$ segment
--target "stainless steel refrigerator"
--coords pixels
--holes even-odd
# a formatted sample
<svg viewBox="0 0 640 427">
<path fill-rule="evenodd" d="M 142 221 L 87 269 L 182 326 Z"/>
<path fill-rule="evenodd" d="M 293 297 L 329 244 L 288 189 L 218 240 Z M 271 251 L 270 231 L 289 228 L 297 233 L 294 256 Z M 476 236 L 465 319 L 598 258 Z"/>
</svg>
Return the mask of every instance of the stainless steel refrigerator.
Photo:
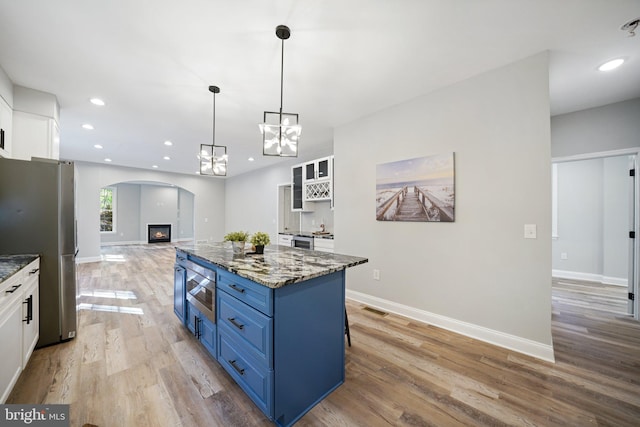
<svg viewBox="0 0 640 427">
<path fill-rule="evenodd" d="M 41 159 L 26 161 L 0 158 L 0 254 L 40 254 L 40 325 L 38 347 L 58 343 L 75 337 L 77 325 L 75 256 L 76 252 L 76 240 L 74 198 L 74 163 Z"/>
</svg>

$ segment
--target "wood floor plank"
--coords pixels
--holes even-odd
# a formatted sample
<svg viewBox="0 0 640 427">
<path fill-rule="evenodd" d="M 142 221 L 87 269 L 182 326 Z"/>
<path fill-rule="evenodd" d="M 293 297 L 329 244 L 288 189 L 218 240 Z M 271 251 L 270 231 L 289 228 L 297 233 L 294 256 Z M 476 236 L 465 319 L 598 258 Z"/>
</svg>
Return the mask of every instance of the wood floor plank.
<svg viewBox="0 0 640 427">
<path fill-rule="evenodd" d="M 347 301 L 352 343 L 346 350 L 346 382 L 296 423 L 300 426 L 535 426 L 640 426 L 640 324 L 623 314 L 626 304 L 624 288 L 564 279 L 553 279 L 552 330 L 556 363 L 546 362 L 390 313 L 377 313 L 356 302 Z M 78 337 L 66 343 L 36 350 L 6 403 L 70 403 L 72 426 L 94 425 L 99 427 L 158 426 L 196 427 L 207 426 L 266 426 L 273 425 L 177 319 L 172 308 L 174 248 L 169 244 L 103 247 L 103 261 L 78 265 L 78 283 L 82 294 Z"/>
</svg>

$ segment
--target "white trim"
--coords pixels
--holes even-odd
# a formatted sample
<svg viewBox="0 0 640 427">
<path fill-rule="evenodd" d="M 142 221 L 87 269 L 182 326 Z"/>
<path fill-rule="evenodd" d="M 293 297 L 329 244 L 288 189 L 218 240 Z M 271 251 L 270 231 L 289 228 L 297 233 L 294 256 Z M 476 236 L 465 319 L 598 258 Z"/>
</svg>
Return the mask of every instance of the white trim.
<svg viewBox="0 0 640 427">
<path fill-rule="evenodd" d="M 424 323 L 432 325 L 482 341 L 547 361 L 555 364 L 553 346 L 544 344 L 523 338 L 462 321 L 418 309 L 394 302 L 347 289 L 346 294 L 347 298 L 382 310 L 407 317 Z"/>
<path fill-rule="evenodd" d="M 101 242 L 100 246 L 110 246 L 129 245 L 136 245 L 147 244 L 147 241 L 115 241 L 111 242 Z"/>
<path fill-rule="evenodd" d="M 557 163 L 552 163 L 552 239 L 558 239 L 558 170 Z"/>
<path fill-rule="evenodd" d="M 103 189 L 111 189 L 112 193 L 112 230 L 106 231 L 99 231 L 100 234 L 116 234 L 117 232 L 117 186 L 113 185 L 108 186 L 100 188 L 100 192 Z M 100 202 L 100 198 L 98 198 L 99 204 Z M 100 213 L 101 211 L 101 205 L 100 207 Z"/>
<path fill-rule="evenodd" d="M 604 284 L 616 285 L 623 286 L 628 286 L 628 278 L 621 278 L 606 276 L 599 274 L 570 271 L 552 269 L 552 276 L 558 278 L 559 278 L 588 281 L 592 282 L 596 282 Z"/>
<path fill-rule="evenodd" d="M 76 260 L 76 264 L 81 264 L 85 263 L 98 262 L 102 261 L 102 257 L 100 256 L 96 256 L 98 257 L 83 257 L 81 258 L 77 257 Z"/>
<path fill-rule="evenodd" d="M 633 148 L 629 148 L 614 150 L 574 155 L 570 156 L 558 157 L 551 158 L 553 163 L 575 161 L 582 160 L 586 160 L 599 158 L 612 157 L 626 155 L 631 155 L 640 154 L 640 147 L 635 147 Z"/>
</svg>

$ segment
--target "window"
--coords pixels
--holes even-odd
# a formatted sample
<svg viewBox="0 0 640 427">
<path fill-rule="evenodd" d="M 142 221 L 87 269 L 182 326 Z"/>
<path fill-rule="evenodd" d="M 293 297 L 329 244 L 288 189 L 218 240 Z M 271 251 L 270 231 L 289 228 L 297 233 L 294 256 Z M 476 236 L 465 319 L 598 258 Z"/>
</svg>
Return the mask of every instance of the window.
<svg viewBox="0 0 640 427">
<path fill-rule="evenodd" d="M 116 222 L 115 214 L 116 190 L 114 187 L 105 187 L 100 190 L 100 232 L 115 232 L 116 230 L 115 226 Z"/>
</svg>

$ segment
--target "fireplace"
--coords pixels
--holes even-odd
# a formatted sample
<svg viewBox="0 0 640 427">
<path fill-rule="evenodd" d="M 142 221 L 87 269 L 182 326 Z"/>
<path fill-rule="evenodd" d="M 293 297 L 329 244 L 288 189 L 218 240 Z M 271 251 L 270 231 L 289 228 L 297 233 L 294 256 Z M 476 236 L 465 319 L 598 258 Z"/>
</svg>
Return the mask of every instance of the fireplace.
<svg viewBox="0 0 640 427">
<path fill-rule="evenodd" d="M 148 243 L 171 242 L 171 224 L 148 224 Z"/>
</svg>

